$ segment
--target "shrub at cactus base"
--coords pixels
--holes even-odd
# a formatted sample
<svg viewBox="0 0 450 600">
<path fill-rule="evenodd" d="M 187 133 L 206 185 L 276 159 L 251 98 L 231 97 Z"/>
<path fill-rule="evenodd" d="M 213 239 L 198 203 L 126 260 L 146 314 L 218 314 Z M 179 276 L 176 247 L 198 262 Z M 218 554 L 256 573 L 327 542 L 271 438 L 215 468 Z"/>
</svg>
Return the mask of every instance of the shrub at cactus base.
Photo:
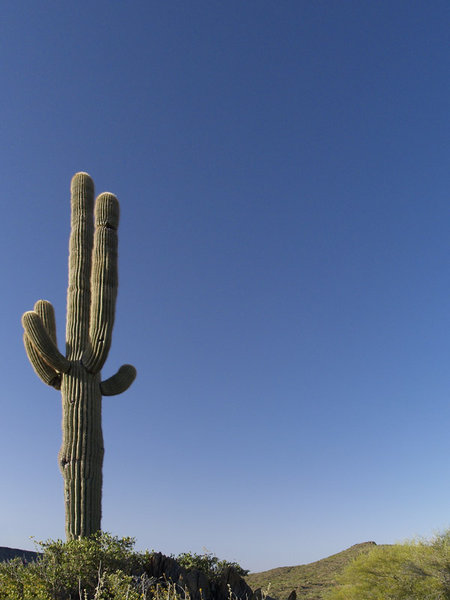
<svg viewBox="0 0 450 600">
<path fill-rule="evenodd" d="M 19 557 L 9 562 L 0 562 L 0 600 L 179 600 L 258 600 L 250 594 L 238 596 L 233 593 L 219 594 L 215 591 L 201 590 L 196 587 L 199 573 L 192 572 L 193 577 L 188 577 L 186 569 L 179 565 L 189 557 L 199 566 L 210 582 L 217 580 L 220 575 L 218 568 L 224 575 L 227 567 L 246 573 L 238 564 L 220 560 L 210 555 L 199 555 L 188 553 L 179 556 L 177 560 L 147 551 L 141 552 L 134 551 L 134 539 L 129 537 L 119 538 L 110 534 L 98 532 L 91 536 L 65 542 L 49 540 L 45 542 L 39 542 L 42 552 L 36 560 L 24 564 Z M 163 557 L 172 567 L 173 576 L 183 574 L 185 584 L 180 586 L 181 578 L 172 580 L 169 574 L 159 572 Z"/>
</svg>

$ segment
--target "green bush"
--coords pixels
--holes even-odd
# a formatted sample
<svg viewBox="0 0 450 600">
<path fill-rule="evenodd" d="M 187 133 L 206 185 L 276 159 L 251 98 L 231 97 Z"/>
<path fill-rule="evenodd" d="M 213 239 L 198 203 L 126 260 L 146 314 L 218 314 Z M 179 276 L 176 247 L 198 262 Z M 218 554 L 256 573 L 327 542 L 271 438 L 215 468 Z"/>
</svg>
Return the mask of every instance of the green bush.
<svg viewBox="0 0 450 600">
<path fill-rule="evenodd" d="M 159 582 L 146 576 L 146 568 L 151 554 L 147 552 L 142 553 L 134 551 L 134 539 L 129 537 L 119 538 L 106 533 L 98 533 L 89 537 L 64 542 L 60 540 L 41 542 L 42 554 L 37 561 L 24 564 L 18 558 L 11 561 L 0 563 L 0 600 L 177 600 L 187 600 L 188 592 L 166 581 Z M 219 576 L 227 566 L 232 566 L 241 574 L 248 574 L 236 563 L 222 561 L 210 554 L 199 555 L 191 553 L 183 553 L 177 558 L 182 566 L 189 570 L 195 568 L 214 578 Z"/>
<path fill-rule="evenodd" d="M 227 567 L 232 567 L 241 577 L 245 577 L 249 572 L 242 568 L 238 563 L 225 560 L 220 560 L 210 552 L 206 552 L 203 554 L 197 554 L 194 552 L 183 552 L 174 558 L 180 565 L 189 571 L 193 569 L 200 571 L 212 579 L 218 579 Z"/>
<path fill-rule="evenodd" d="M 393 545 L 376 547 L 368 553 L 359 555 L 344 571 L 337 581 L 337 586 L 328 592 L 325 600 L 443 600 L 450 599 L 450 532 L 446 532 L 429 541 L 416 541 Z"/>
<path fill-rule="evenodd" d="M 0 564 L 0 600 L 97 600 L 140 600 L 146 596 L 139 593 L 141 579 L 134 574 L 144 572 L 144 565 L 150 554 L 133 552 L 134 540 L 131 538 L 119 538 L 106 533 L 97 533 L 92 536 L 66 542 L 58 541 L 39 542 L 43 552 L 36 562 L 24 564 L 18 559 Z"/>
<path fill-rule="evenodd" d="M 35 562 L 28 565 L 24 565 L 19 557 L 4 563 L 0 563 L 0 600 L 52 600 L 52 597 L 48 593 L 47 587 L 35 567 Z"/>
<path fill-rule="evenodd" d="M 195 569 L 204 573 L 210 578 L 214 580 L 220 577 L 226 568 L 231 567 L 241 576 L 244 577 L 250 572 L 244 569 L 237 563 L 219 559 L 211 553 L 207 552 L 202 554 L 187 552 L 179 554 L 176 558 L 177 562 L 183 567 L 189 570 Z"/>
</svg>

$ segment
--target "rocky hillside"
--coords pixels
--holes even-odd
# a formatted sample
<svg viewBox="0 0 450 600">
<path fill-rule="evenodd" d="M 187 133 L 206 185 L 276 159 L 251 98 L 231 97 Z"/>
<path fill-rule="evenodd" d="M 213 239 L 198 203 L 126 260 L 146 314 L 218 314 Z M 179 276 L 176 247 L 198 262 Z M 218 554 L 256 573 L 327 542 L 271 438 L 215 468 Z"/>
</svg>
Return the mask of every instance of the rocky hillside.
<svg viewBox="0 0 450 600">
<path fill-rule="evenodd" d="M 294 589 L 298 600 L 321 600 L 324 592 L 334 584 L 336 575 L 340 573 L 349 562 L 362 552 L 367 552 L 376 546 L 375 542 L 365 542 L 353 546 L 346 550 L 321 560 L 309 564 L 289 567 L 281 567 L 258 573 L 251 573 L 245 578 L 249 586 L 254 590 L 260 588 L 265 592 L 269 586 L 268 594 L 278 600 L 286 600 Z"/>
</svg>

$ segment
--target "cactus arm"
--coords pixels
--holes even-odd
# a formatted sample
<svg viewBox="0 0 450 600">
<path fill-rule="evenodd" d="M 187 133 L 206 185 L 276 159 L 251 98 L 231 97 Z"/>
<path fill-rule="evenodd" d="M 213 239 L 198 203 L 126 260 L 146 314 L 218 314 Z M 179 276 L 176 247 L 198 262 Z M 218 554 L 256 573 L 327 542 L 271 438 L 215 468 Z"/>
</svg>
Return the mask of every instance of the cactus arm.
<svg viewBox="0 0 450 600">
<path fill-rule="evenodd" d="M 93 181 L 87 173 L 80 172 L 75 175 L 71 182 L 71 231 L 69 247 L 69 283 L 67 297 L 66 346 L 66 356 L 72 360 L 79 360 L 88 342 L 88 336 L 90 305 L 90 283 L 91 261 L 93 238 L 93 225 L 94 185 Z"/>
<path fill-rule="evenodd" d="M 34 370 L 43 382 L 59 390 L 61 386 L 61 376 L 50 366 L 44 361 L 40 354 L 33 345 L 28 336 L 24 334 L 23 339 L 27 355 Z M 35 312 L 40 316 L 44 326 L 54 343 L 56 344 L 56 326 L 53 306 L 47 301 L 43 300 L 39 300 L 34 307 Z"/>
<path fill-rule="evenodd" d="M 70 367 L 70 361 L 65 358 L 58 350 L 46 329 L 39 315 L 33 311 L 27 311 L 22 318 L 22 323 L 26 334 L 32 344 L 45 362 L 56 371 L 66 373 Z"/>
<path fill-rule="evenodd" d="M 52 368 L 43 361 L 40 355 L 34 347 L 26 334 L 24 332 L 23 339 L 26 352 L 29 360 L 35 372 L 44 383 L 55 388 L 55 389 L 59 390 L 61 386 L 61 376 Z"/>
<path fill-rule="evenodd" d="M 137 374 L 135 367 L 128 364 L 126 364 L 121 366 L 117 372 L 111 377 L 101 382 L 100 386 L 101 392 L 103 396 L 111 396 L 120 394 L 127 390 L 133 382 Z"/>
<path fill-rule="evenodd" d="M 44 326 L 53 342 L 57 345 L 55 315 L 53 305 L 49 301 L 43 300 L 38 300 L 34 306 L 34 310 L 40 317 Z"/>
<path fill-rule="evenodd" d="M 117 250 L 118 242 L 117 231 L 119 219 L 119 206 L 117 198 L 112 193 L 104 193 L 97 197 L 95 208 L 95 228 L 91 280 L 91 295 L 92 299 L 89 332 L 89 346 L 83 355 L 82 362 L 86 369 L 92 373 L 98 373 L 104 365 L 110 348 L 115 314 L 115 306 L 118 284 L 117 261 Z"/>
</svg>

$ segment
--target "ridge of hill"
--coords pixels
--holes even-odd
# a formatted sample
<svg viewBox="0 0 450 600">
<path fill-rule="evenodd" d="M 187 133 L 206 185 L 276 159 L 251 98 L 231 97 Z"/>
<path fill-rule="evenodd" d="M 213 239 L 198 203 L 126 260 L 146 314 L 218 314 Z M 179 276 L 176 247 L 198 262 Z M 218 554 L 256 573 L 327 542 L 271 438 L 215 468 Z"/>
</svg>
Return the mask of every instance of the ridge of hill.
<svg viewBox="0 0 450 600">
<path fill-rule="evenodd" d="M 368 552 L 378 545 L 374 541 L 361 543 L 356 544 L 345 550 L 318 561 L 303 565 L 276 568 L 258 573 L 252 573 L 245 577 L 246 582 L 254 590 L 260 588 L 271 597 L 277 600 L 286 600 L 294 589 L 298 600 L 322 600 L 324 592 L 334 585 L 336 576 L 354 559 L 363 552 Z"/>
<path fill-rule="evenodd" d="M 17 557 L 21 558 L 25 562 L 29 562 L 35 560 L 39 554 L 39 553 L 32 551 L 13 548 L 5 547 L 0 547 L 0 562 L 11 560 Z"/>
</svg>

